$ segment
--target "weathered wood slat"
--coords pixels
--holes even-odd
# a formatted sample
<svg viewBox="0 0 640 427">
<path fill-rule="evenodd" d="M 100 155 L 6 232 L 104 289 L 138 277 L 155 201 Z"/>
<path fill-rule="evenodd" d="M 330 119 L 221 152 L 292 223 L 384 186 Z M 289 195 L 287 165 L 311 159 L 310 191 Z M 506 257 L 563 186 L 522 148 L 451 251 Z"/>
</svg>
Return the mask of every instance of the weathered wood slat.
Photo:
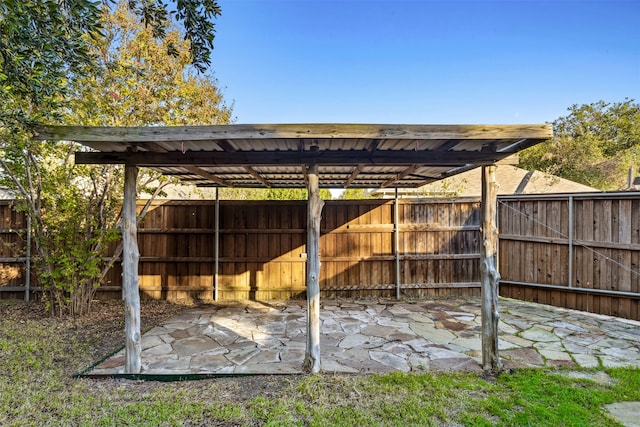
<svg viewBox="0 0 640 427">
<path fill-rule="evenodd" d="M 495 178 L 495 166 L 482 167 L 481 237 L 482 241 L 480 248 L 481 260 L 480 264 L 481 272 L 482 301 L 481 308 L 482 340 L 482 363 L 484 371 L 498 372 L 501 368 L 501 363 L 498 352 L 498 323 L 499 319 L 498 306 L 498 285 L 500 276 L 497 270 L 495 257 L 498 244 L 498 231 L 496 226 L 497 214 L 497 186 Z"/>
<path fill-rule="evenodd" d="M 327 139 L 345 139 L 349 138 L 366 139 L 379 139 L 440 140 L 473 139 L 486 140 L 497 139 L 549 139 L 552 135 L 551 125 L 437 125 L 351 124 L 263 124 L 257 125 L 241 124 L 239 125 L 206 126 L 154 127 L 100 127 L 78 126 L 39 126 L 36 131 L 35 139 L 70 140 L 81 142 L 107 142 L 114 141 L 126 143 L 176 141 L 205 141 L 245 139 Z"/>
<path fill-rule="evenodd" d="M 124 198 L 122 213 L 123 217 L 122 224 L 123 247 L 122 258 L 124 299 L 125 305 L 125 373 L 136 374 L 141 371 L 141 359 L 140 304 L 138 281 L 138 265 L 139 251 L 137 243 L 136 195 L 137 175 L 137 167 L 125 167 Z"/>
</svg>

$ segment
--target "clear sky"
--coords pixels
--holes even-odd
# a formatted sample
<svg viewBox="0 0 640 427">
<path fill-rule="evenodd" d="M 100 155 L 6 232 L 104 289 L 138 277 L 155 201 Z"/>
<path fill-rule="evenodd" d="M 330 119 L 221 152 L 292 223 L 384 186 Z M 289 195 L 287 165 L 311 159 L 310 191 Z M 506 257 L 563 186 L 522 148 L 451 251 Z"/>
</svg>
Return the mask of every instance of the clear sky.
<svg viewBox="0 0 640 427">
<path fill-rule="evenodd" d="M 640 0 L 475 1 L 471 0 L 219 0 L 223 13 L 218 20 L 212 67 L 227 100 L 234 103 L 236 123 L 354 123 L 479 124 L 544 123 L 566 115 L 568 106 L 602 100 L 613 102 L 630 98 L 640 102 Z"/>
</svg>

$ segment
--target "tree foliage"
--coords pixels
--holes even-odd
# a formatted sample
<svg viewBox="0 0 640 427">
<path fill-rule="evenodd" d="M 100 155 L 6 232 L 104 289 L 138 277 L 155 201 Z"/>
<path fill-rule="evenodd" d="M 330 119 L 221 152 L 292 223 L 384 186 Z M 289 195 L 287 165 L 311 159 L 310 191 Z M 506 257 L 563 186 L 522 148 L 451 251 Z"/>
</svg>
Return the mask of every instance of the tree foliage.
<svg viewBox="0 0 640 427">
<path fill-rule="evenodd" d="M 29 139 L 28 128 L 21 117 L 10 117 L 0 124 L 0 183 L 14 189 L 18 197 L 18 208 L 23 210 L 32 218 L 35 253 L 34 262 L 40 283 L 44 288 L 52 312 L 78 314 L 86 312 L 105 272 L 103 257 L 108 244 L 119 236 L 116 227 L 119 217 L 122 189 L 122 171 L 118 166 L 74 165 L 73 153 L 82 148 L 73 143 L 35 142 Z M 101 36 L 88 40 L 87 51 L 93 62 L 78 65 L 76 74 L 64 84 L 64 89 L 50 92 L 51 103 L 41 104 L 42 98 L 37 96 L 32 99 L 20 93 L 11 93 L 10 99 L 27 107 L 24 117 L 40 121 L 44 118 L 37 111 L 56 112 L 56 119 L 71 124 L 99 125 L 200 124 L 222 124 L 230 121 L 231 108 L 226 105 L 213 76 L 209 74 L 196 75 L 189 66 L 191 61 L 188 41 L 181 40 L 178 28 L 168 24 L 162 39 L 156 38 L 153 28 L 140 22 L 123 2 L 112 10 L 103 10 Z M 141 186 L 150 191 L 160 191 L 164 183 L 158 175 L 142 174 Z M 167 50 L 173 50 L 173 55 L 167 56 Z"/>
<path fill-rule="evenodd" d="M 375 198 L 369 190 L 361 188 L 349 188 L 344 190 L 340 196 L 340 199 L 347 200 L 360 200 L 373 199 Z"/>
<path fill-rule="evenodd" d="M 91 52 L 91 41 L 99 39 L 103 30 L 103 12 L 108 12 L 113 3 L 109 1 L 75 0 L 0 0 L 0 101 L 0 126 L 4 127 L 8 124 L 23 123 L 48 118 L 56 113 L 62 96 L 77 77 L 82 75 L 85 70 L 94 68 L 94 58 Z M 158 40 L 166 39 L 173 18 L 184 26 L 184 38 L 189 51 L 189 60 L 200 72 L 210 65 L 210 56 L 215 35 L 214 19 L 222 13 L 216 0 L 176 0 L 175 11 L 171 14 L 163 0 L 127 0 L 127 6 L 140 21 L 151 30 L 152 37 Z M 175 42 L 165 43 L 167 53 L 176 54 Z"/>
<path fill-rule="evenodd" d="M 553 121 L 554 138 L 524 151 L 520 155 L 520 166 L 532 170 L 536 169 L 604 190 L 611 190 L 625 188 L 629 168 L 634 167 L 636 172 L 640 166 L 640 105 L 629 99 L 622 102 L 608 103 L 601 101 L 590 104 L 574 105 L 569 108 L 570 114 Z"/>
<path fill-rule="evenodd" d="M 221 199 L 226 200 L 308 200 L 308 193 L 307 189 L 301 188 L 275 188 L 263 189 L 241 188 L 221 188 L 219 194 Z M 320 197 L 324 200 L 331 200 L 331 192 L 327 189 L 320 189 Z"/>
</svg>

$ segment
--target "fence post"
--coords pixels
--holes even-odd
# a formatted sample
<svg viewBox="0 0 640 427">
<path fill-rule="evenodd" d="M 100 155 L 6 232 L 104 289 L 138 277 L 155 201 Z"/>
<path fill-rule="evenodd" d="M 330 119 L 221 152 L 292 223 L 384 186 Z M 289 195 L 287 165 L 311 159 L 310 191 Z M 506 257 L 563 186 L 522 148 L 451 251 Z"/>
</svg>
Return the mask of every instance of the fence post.
<svg viewBox="0 0 640 427">
<path fill-rule="evenodd" d="M 395 271 L 396 293 L 396 298 L 399 300 L 401 296 L 400 293 L 401 289 L 400 264 L 399 241 L 399 207 L 398 190 L 396 187 L 395 191 L 394 210 L 394 236 L 395 258 Z"/>
<path fill-rule="evenodd" d="M 25 284 L 25 295 L 24 299 L 28 302 L 30 299 L 30 289 L 31 267 L 31 215 L 29 212 L 27 215 L 27 230 L 26 253 L 26 261 Z"/>
<path fill-rule="evenodd" d="M 569 228 L 568 235 L 569 245 L 568 249 L 569 253 L 568 268 L 568 287 L 573 287 L 573 255 L 574 247 L 573 249 L 574 235 L 574 200 L 573 196 L 569 196 L 569 208 L 568 206 L 569 214 L 568 212 L 569 222 L 568 226 Z"/>
<path fill-rule="evenodd" d="M 215 216 L 215 237 L 214 250 L 215 254 L 214 275 L 214 293 L 213 297 L 214 301 L 218 301 L 219 295 L 219 228 L 220 220 L 219 222 L 220 208 L 219 191 L 216 186 Z"/>
</svg>

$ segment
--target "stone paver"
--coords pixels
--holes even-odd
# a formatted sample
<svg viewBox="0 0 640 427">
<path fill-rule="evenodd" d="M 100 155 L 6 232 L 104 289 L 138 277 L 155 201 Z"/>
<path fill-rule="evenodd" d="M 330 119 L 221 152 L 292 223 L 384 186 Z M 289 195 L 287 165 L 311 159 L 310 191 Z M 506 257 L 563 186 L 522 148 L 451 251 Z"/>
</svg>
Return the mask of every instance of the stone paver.
<svg viewBox="0 0 640 427">
<path fill-rule="evenodd" d="M 321 364 L 324 372 L 359 373 L 401 371 L 480 371 L 481 353 L 480 299 L 443 299 L 414 301 L 376 300 L 350 301 L 328 300 L 321 305 Z M 142 342 L 142 375 L 257 373 L 262 374 L 301 373 L 304 358 L 306 337 L 306 303 L 301 301 L 270 301 L 266 303 L 246 301 L 231 303 L 206 305 L 188 309 L 144 334 Z M 501 316 L 499 327 L 499 342 L 500 354 L 506 368 L 545 366 L 556 367 L 640 366 L 640 322 L 511 300 L 501 299 L 498 306 Z M 87 374 L 102 375 L 120 374 L 124 372 L 124 349 L 90 370 Z"/>
</svg>

